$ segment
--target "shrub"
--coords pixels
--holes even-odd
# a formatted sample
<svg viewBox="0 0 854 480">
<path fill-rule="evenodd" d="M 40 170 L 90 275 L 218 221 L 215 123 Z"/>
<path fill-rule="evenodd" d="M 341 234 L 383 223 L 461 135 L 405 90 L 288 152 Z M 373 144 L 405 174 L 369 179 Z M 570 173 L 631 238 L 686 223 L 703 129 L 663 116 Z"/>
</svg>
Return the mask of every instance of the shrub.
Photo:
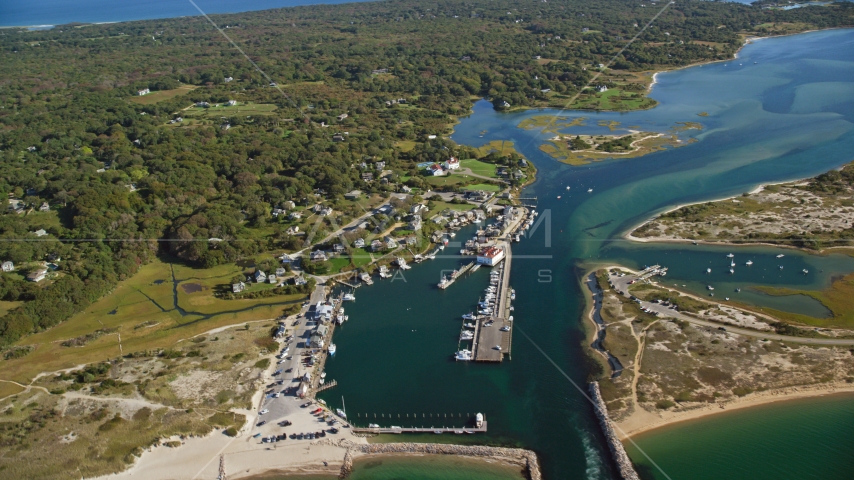
<svg viewBox="0 0 854 480">
<path fill-rule="evenodd" d="M 226 436 L 232 437 L 236 437 L 238 433 L 237 429 L 234 426 L 227 428 L 224 432 Z"/>
<path fill-rule="evenodd" d="M 270 364 L 270 360 L 269 358 L 265 358 L 256 362 L 254 366 L 257 368 L 262 369 L 266 369 Z"/>
<path fill-rule="evenodd" d="M 675 406 L 675 402 L 668 400 L 661 400 L 656 403 L 656 408 L 659 409 L 664 410 L 672 407 Z"/>
</svg>

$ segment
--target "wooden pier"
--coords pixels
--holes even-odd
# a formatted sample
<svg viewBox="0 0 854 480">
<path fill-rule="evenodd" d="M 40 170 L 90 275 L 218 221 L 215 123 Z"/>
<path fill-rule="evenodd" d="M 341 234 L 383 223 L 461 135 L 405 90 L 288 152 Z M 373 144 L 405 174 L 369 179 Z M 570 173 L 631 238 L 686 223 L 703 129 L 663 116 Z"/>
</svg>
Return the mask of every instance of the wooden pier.
<svg viewBox="0 0 854 480">
<path fill-rule="evenodd" d="M 392 434 L 415 433 L 447 433 L 462 434 L 487 433 L 487 422 L 484 420 L 481 427 L 401 427 L 393 427 L 355 428 L 352 429 L 353 433 L 372 434 Z"/>
<path fill-rule="evenodd" d="M 319 386 L 315 391 L 315 393 L 318 393 L 331 388 L 337 385 L 337 381 L 336 380 L 332 380 L 329 382 Z"/>
<path fill-rule="evenodd" d="M 458 270 L 456 275 L 454 275 L 451 279 L 446 282 L 439 285 L 439 289 L 447 289 L 451 285 L 464 274 L 473 268 L 477 261 L 474 261 L 464 266 L 459 270 Z"/>
<path fill-rule="evenodd" d="M 497 306 L 495 316 L 478 319 L 476 323 L 475 338 L 473 345 L 473 360 L 477 362 L 502 362 L 504 355 L 511 354 L 513 322 L 509 320 L 510 287 L 509 283 L 512 254 L 509 242 L 501 245 L 505 252 L 505 258 L 501 264 L 501 278 L 497 292 Z M 488 321 L 493 322 L 491 326 L 483 326 Z M 500 331 L 506 327 L 510 329 L 507 331 Z"/>
</svg>

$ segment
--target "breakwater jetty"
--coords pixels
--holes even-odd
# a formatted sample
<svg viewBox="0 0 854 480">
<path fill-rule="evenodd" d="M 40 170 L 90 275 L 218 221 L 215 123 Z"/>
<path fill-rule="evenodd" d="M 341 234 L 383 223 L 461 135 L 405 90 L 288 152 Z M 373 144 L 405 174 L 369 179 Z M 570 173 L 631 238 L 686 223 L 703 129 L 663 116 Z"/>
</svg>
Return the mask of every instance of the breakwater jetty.
<svg viewBox="0 0 854 480">
<path fill-rule="evenodd" d="M 641 480 L 615 431 L 608 415 L 606 407 L 601 395 L 598 382 L 593 382 L 589 384 L 590 396 L 594 403 L 594 409 L 598 418 L 612 454 L 621 476 L 625 480 Z"/>
<path fill-rule="evenodd" d="M 369 444 L 351 445 L 348 449 L 344 459 L 339 479 L 346 479 L 353 470 L 353 460 L 357 454 L 415 454 L 456 455 L 473 457 L 502 459 L 524 467 L 530 480 L 541 480 L 542 476 L 537 456 L 533 451 L 523 449 L 481 446 L 417 443 L 385 443 L 383 444 Z"/>
</svg>

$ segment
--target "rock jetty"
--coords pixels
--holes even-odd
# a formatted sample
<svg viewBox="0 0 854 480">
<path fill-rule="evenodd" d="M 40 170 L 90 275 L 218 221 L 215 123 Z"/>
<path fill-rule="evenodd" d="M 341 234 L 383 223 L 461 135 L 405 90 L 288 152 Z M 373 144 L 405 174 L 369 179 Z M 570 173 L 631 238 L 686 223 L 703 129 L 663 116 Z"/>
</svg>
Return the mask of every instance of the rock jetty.
<svg viewBox="0 0 854 480">
<path fill-rule="evenodd" d="M 600 390 L 598 382 L 592 382 L 589 386 L 591 397 L 594 403 L 594 409 L 596 414 L 599 419 L 601 426 L 621 476 L 625 480 L 641 480 L 634 469 L 633 465 L 617 435 L 612 425 L 604 402 L 601 396 Z"/>
<path fill-rule="evenodd" d="M 541 480 L 542 476 L 536 454 L 532 451 L 523 449 L 467 445 L 433 444 L 417 443 L 385 443 L 383 444 L 363 444 L 350 446 L 346 452 L 339 479 L 346 479 L 353 470 L 353 461 L 356 453 L 367 454 L 420 454 L 457 455 L 475 457 L 488 457 L 502 459 L 526 468 L 529 480 Z"/>
</svg>

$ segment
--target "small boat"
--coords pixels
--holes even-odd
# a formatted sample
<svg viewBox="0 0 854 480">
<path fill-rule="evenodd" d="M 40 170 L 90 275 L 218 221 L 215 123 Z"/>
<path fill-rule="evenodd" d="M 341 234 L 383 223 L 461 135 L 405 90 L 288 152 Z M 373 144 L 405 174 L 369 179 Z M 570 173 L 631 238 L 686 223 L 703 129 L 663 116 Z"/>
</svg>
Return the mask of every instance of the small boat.
<svg viewBox="0 0 854 480">
<path fill-rule="evenodd" d="M 460 336 L 460 340 L 463 341 L 468 341 L 473 339 L 474 338 L 474 334 L 472 331 L 468 330 L 464 330 L 461 334 Z"/>
<path fill-rule="evenodd" d="M 570 188 L 572 187 L 568 186 L 567 185 L 566 190 L 570 190 Z"/>
<path fill-rule="evenodd" d="M 728 301 L 731 299 L 729 297 L 725 297 L 725 300 Z"/>
<path fill-rule="evenodd" d="M 473 312 L 470 312 L 470 313 L 462 315 L 462 318 L 465 320 L 475 320 L 476 318 L 476 317 Z"/>
<path fill-rule="evenodd" d="M 730 274 L 734 274 L 734 269 L 730 268 L 729 270 Z"/>
<path fill-rule="evenodd" d="M 465 328 L 469 328 L 473 329 L 476 328 L 475 324 L 471 323 L 465 323 L 464 326 Z"/>
<path fill-rule="evenodd" d="M 741 291 L 741 289 L 740 288 L 736 288 L 736 290 L 735 290 L 737 293 Z"/>
<path fill-rule="evenodd" d="M 455 355 L 455 359 L 458 361 L 468 361 L 472 360 L 472 353 L 470 350 L 464 349 L 464 350 L 457 351 Z"/>
<path fill-rule="evenodd" d="M 377 424 L 372 423 L 367 426 L 370 428 L 379 428 L 381 427 Z"/>
<path fill-rule="evenodd" d="M 437 434 L 441 434 L 444 432 L 441 430 L 434 430 L 434 432 L 432 433 Z"/>
<path fill-rule="evenodd" d="M 557 196 L 557 199 L 561 199 L 561 196 Z"/>
<path fill-rule="evenodd" d="M 335 355 L 337 348 L 335 344 L 331 343 L 330 344 L 328 348 L 329 355 Z"/>
<path fill-rule="evenodd" d="M 346 419 L 347 417 L 345 412 L 341 409 L 336 409 L 336 413 L 342 418 Z"/>
<path fill-rule="evenodd" d="M 592 187 L 591 189 L 590 187 L 587 191 L 588 193 L 592 193 L 593 191 Z"/>
<path fill-rule="evenodd" d="M 730 265 L 731 267 L 735 267 L 736 265 L 734 261 L 732 261 Z"/>
<path fill-rule="evenodd" d="M 344 294 L 343 301 L 355 301 L 355 295 L 351 293 Z"/>
<path fill-rule="evenodd" d="M 711 291 L 714 290 L 714 287 L 710 286 L 712 285 L 707 285 L 707 289 Z"/>
<path fill-rule="evenodd" d="M 805 275 L 809 273 L 810 272 L 806 269 L 803 269 L 802 271 Z"/>
<path fill-rule="evenodd" d="M 516 297 L 515 293 L 511 293 L 511 297 L 510 295 L 511 300 L 515 300 L 516 298 Z"/>
<path fill-rule="evenodd" d="M 781 265 L 779 267 L 780 271 L 781 270 L 785 267 Z"/>
<path fill-rule="evenodd" d="M 475 424 L 476 428 L 482 428 L 484 422 L 484 418 L 482 413 L 477 413 L 476 416 L 475 420 Z"/>
<path fill-rule="evenodd" d="M 322 379 L 326 377 L 326 372 L 324 372 L 326 371 L 322 372 L 320 376 Z"/>
<path fill-rule="evenodd" d="M 711 273 L 711 268 L 707 268 L 706 271 L 707 275 L 709 273 Z"/>
<path fill-rule="evenodd" d="M 745 264 L 747 266 L 751 266 L 753 264 L 752 260 L 748 260 Z"/>
<path fill-rule="evenodd" d="M 782 254 L 778 254 L 776 257 L 776 258 L 780 259 L 778 258 L 782 258 L 786 255 Z"/>
<path fill-rule="evenodd" d="M 734 254 L 730 253 L 727 256 L 727 258 L 733 258 L 734 256 Z"/>
<path fill-rule="evenodd" d="M 325 381 L 325 379 L 321 378 L 319 381 L 320 386 L 321 385 L 324 385 Z"/>
</svg>

